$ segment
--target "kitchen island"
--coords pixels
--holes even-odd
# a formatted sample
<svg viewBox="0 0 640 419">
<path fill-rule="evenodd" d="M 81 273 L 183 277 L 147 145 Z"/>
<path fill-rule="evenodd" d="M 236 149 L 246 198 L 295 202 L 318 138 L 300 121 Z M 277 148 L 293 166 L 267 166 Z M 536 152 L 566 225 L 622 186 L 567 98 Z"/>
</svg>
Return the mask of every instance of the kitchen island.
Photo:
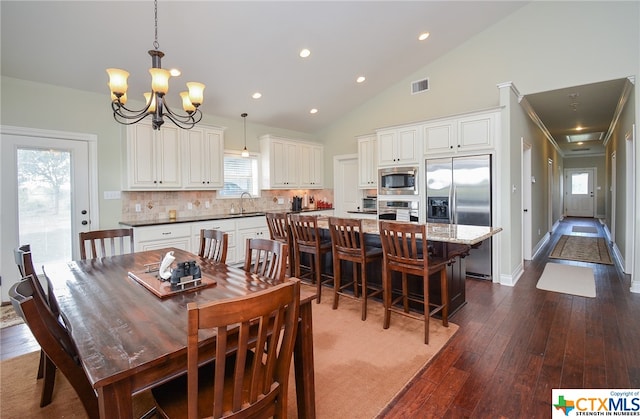
<svg viewBox="0 0 640 419">
<path fill-rule="evenodd" d="M 450 317 L 466 304 L 465 289 L 466 273 L 464 259 L 473 249 L 485 240 L 502 231 L 502 227 L 491 227 L 433 223 L 426 223 L 426 231 L 429 250 L 434 256 L 452 260 L 447 269 L 449 288 L 449 313 Z M 366 245 L 381 247 L 378 220 L 362 219 L 362 224 Z M 382 285 L 382 264 L 368 264 L 367 269 L 368 283 Z M 440 282 L 435 277 L 430 282 L 429 296 L 431 303 L 440 304 Z M 409 281 L 409 293 L 416 298 L 423 299 L 422 281 Z M 318 220 L 318 224 L 328 236 L 328 218 L 321 216 Z M 412 305 L 413 309 L 422 310 L 422 306 Z"/>
</svg>

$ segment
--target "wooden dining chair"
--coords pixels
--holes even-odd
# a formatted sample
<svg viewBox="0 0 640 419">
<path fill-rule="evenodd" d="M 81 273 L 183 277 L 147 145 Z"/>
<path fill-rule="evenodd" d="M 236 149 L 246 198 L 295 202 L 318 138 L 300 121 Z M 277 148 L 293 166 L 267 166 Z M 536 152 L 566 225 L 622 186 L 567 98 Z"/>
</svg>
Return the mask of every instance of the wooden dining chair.
<svg viewBox="0 0 640 419">
<path fill-rule="evenodd" d="M 423 320 L 425 325 L 425 345 L 429 340 L 429 317 L 439 311 L 442 316 L 442 324 L 448 327 L 448 293 L 447 266 L 450 260 L 431 258 L 428 253 L 426 229 L 425 224 L 384 221 L 379 221 L 379 232 L 383 250 L 383 296 L 385 313 L 383 329 L 389 328 L 390 322 L 390 315 L 392 311 L 406 316 Z M 435 273 L 439 273 L 441 296 L 441 304 L 437 305 L 429 303 L 429 284 L 430 276 Z M 424 291 L 422 300 L 410 296 L 408 290 L 408 274 L 422 282 Z M 392 276 L 393 271 L 401 273 L 402 287 L 402 294 L 393 299 Z M 418 315 L 410 311 L 409 300 L 422 304 L 424 311 L 424 315 Z M 397 308 L 397 303 L 402 301 L 402 306 Z"/>
<path fill-rule="evenodd" d="M 323 260 L 326 254 L 332 251 L 331 239 L 324 239 L 321 235 L 317 223 L 317 216 L 312 215 L 290 214 L 290 226 L 292 233 L 292 240 L 294 248 L 294 265 L 295 277 L 299 278 L 303 278 L 301 267 L 302 267 L 302 255 L 307 254 L 310 259 L 308 270 L 311 282 L 316 284 L 317 288 L 317 296 L 316 303 L 320 303 L 321 299 L 322 284 L 333 283 L 333 276 L 323 273 Z"/>
<path fill-rule="evenodd" d="M 332 244 L 334 283 L 334 296 L 333 309 L 337 309 L 340 295 L 358 298 L 358 287 L 361 291 L 361 319 L 366 321 L 367 311 L 367 299 L 383 293 L 382 286 L 375 286 L 367 281 L 367 264 L 382 262 L 382 249 L 374 246 L 367 246 L 365 242 L 361 219 L 330 217 L 328 221 Z M 346 283 L 342 283 L 342 261 L 352 262 L 352 280 Z M 353 287 L 353 295 L 346 294 L 344 290 L 349 287 Z M 358 267 L 360 272 L 358 276 Z"/>
<path fill-rule="evenodd" d="M 200 239 L 199 256 L 220 263 L 226 263 L 228 244 L 228 234 L 218 229 L 200 229 Z"/>
<path fill-rule="evenodd" d="M 27 244 L 14 249 L 14 258 L 21 277 L 24 278 L 31 276 L 35 279 L 32 286 L 38 289 L 39 295 L 46 296 L 45 300 L 53 315 L 59 317 L 59 309 L 50 283 L 45 272 L 45 277 L 47 285 L 47 293 L 45 293 L 41 283 L 35 271 L 32 258 L 31 247 Z M 41 394 L 40 406 L 43 407 L 51 403 L 55 381 L 55 377 L 56 367 L 41 348 L 37 375 L 37 379 L 44 378 L 44 383 Z M 9 291 L 9 296 L 14 309 L 26 323 L 26 320 L 20 308 L 18 300 L 18 288 L 27 293 L 30 289 L 18 282 L 11 287 Z"/>
<path fill-rule="evenodd" d="M 106 257 L 134 252 L 134 237 L 132 228 L 125 228 L 121 229 L 97 230 L 86 232 L 81 232 L 79 236 L 80 238 L 80 251 L 81 259 Z"/>
<path fill-rule="evenodd" d="M 236 417 L 249 418 L 285 418 L 287 409 L 288 382 L 299 313 L 300 295 L 300 284 L 298 279 L 292 279 L 273 287 L 246 296 L 225 300 L 200 303 L 188 303 L 187 374 L 151 390 L 157 405 L 157 411 L 167 418 Z M 214 329 L 216 334 L 215 362 L 199 368 L 199 331 L 203 329 Z M 255 348 L 265 348 L 265 353 Z"/>
<path fill-rule="evenodd" d="M 97 396 L 86 375 L 80 363 L 74 343 L 69 334 L 67 327 L 61 323 L 61 317 L 54 315 L 48 306 L 45 297 L 41 292 L 41 288 L 37 284 L 37 279 L 30 275 L 18 282 L 13 297 L 19 306 L 26 322 L 34 337 L 52 364 L 63 373 L 76 392 L 89 418 L 99 418 L 98 401 Z M 49 373 L 55 374 L 55 368 L 53 371 L 45 370 L 45 379 Z"/>
<path fill-rule="evenodd" d="M 281 282 L 285 280 L 286 260 L 288 253 L 288 245 L 275 240 L 255 238 L 249 238 L 246 242 L 246 247 L 245 262 L 243 268 L 245 271 L 271 279 L 277 282 Z"/>
<path fill-rule="evenodd" d="M 270 238 L 288 245 L 289 251 L 287 257 L 287 274 L 291 275 L 291 263 L 293 259 L 292 256 L 293 249 L 291 233 L 288 220 L 288 216 L 286 212 L 267 212 L 265 215 L 267 224 L 270 234 Z"/>
</svg>

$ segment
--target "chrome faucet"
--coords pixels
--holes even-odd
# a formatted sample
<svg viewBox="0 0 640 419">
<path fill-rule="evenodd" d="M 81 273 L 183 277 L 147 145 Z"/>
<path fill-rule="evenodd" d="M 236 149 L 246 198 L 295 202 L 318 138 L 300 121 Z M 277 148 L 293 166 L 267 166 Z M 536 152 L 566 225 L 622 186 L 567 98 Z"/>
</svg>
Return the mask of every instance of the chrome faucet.
<svg viewBox="0 0 640 419">
<path fill-rule="evenodd" d="M 246 195 L 250 198 L 248 199 L 252 199 L 252 198 L 251 194 L 245 191 L 244 193 L 243 191 L 240 197 L 240 210 L 241 214 L 243 214 L 245 213 L 244 202 L 244 196 Z"/>
</svg>

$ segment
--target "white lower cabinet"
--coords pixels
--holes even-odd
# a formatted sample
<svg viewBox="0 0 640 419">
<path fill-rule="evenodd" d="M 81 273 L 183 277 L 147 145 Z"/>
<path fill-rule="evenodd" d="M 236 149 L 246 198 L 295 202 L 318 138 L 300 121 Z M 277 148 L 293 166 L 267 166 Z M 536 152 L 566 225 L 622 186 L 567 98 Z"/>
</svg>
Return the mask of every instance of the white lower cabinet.
<svg viewBox="0 0 640 419">
<path fill-rule="evenodd" d="M 179 223 L 173 223 L 151 226 L 134 227 L 134 245 L 135 251 L 152 250 L 173 247 L 198 254 L 200 233 L 200 229 L 220 229 L 228 234 L 227 264 L 238 264 L 244 261 L 246 238 L 270 238 L 265 216 L 261 216 Z"/>
<path fill-rule="evenodd" d="M 135 251 L 142 251 L 159 249 L 169 247 L 173 247 L 188 251 L 191 251 L 191 229 L 189 223 L 181 224 L 169 224 L 153 226 L 138 227 L 134 228 L 134 245 Z"/>
<path fill-rule="evenodd" d="M 246 249 L 246 240 L 253 238 L 262 238 L 269 239 L 270 235 L 268 227 L 266 223 L 266 217 L 262 216 L 260 217 L 254 217 L 244 218 L 238 223 L 237 230 L 237 239 L 238 237 L 237 252 L 238 258 L 237 262 L 240 263 L 244 261 Z"/>
<path fill-rule="evenodd" d="M 224 220 L 214 220 L 190 223 L 191 225 L 192 241 L 191 252 L 198 255 L 200 244 L 200 229 L 207 229 L 220 230 L 228 234 L 228 245 L 226 263 L 234 263 L 237 261 L 236 252 L 236 221 L 234 220 L 222 219 Z"/>
</svg>

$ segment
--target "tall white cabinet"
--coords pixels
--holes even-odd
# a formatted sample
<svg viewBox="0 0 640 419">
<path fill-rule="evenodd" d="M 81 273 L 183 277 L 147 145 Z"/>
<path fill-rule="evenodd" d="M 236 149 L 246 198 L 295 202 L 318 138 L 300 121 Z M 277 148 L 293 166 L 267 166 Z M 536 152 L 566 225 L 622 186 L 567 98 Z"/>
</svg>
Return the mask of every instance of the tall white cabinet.
<svg viewBox="0 0 640 419">
<path fill-rule="evenodd" d="M 357 137 L 358 145 L 359 182 L 359 189 L 373 189 L 377 188 L 378 178 L 377 174 L 378 160 L 377 139 L 375 135 Z"/>
</svg>

